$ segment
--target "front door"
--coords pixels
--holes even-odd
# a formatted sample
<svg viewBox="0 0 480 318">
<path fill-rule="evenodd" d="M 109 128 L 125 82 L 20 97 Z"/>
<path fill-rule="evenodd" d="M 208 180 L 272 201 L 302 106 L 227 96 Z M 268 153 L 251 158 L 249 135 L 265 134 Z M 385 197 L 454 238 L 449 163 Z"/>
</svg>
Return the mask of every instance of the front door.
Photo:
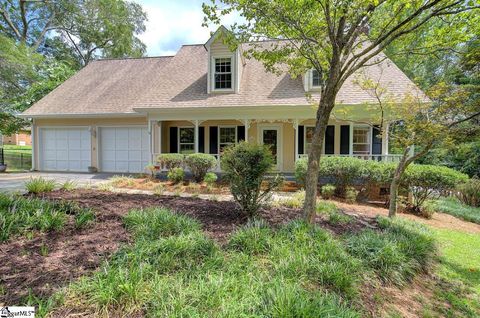
<svg viewBox="0 0 480 318">
<path fill-rule="evenodd" d="M 281 155 L 280 132 L 280 127 L 276 126 L 265 126 L 260 128 L 260 142 L 265 145 L 268 145 L 271 151 L 274 158 L 275 170 L 281 170 Z"/>
</svg>

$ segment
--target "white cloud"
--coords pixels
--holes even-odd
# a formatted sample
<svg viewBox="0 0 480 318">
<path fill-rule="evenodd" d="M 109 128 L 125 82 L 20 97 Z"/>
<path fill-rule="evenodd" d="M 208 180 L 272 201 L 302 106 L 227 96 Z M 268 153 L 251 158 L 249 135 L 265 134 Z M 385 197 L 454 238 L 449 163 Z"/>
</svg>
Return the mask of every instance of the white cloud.
<svg viewBox="0 0 480 318">
<path fill-rule="evenodd" d="M 162 55 L 174 55 L 180 46 L 184 44 L 202 44 L 206 42 L 210 36 L 210 32 L 216 30 L 216 25 L 209 28 L 202 27 L 203 17 L 204 17 L 201 6 L 202 1 L 195 0 L 179 1 L 159 1 L 135 0 L 140 3 L 148 16 L 148 20 L 146 23 L 146 31 L 138 37 L 147 45 L 147 55 L 151 56 Z M 231 14 L 221 22 L 225 25 L 229 25 L 238 19 L 238 14 Z"/>
</svg>

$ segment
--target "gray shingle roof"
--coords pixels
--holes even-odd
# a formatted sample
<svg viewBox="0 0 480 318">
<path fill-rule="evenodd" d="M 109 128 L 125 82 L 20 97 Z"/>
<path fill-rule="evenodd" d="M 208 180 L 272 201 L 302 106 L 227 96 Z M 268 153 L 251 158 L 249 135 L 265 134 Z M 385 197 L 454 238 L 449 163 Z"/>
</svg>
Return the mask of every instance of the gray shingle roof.
<svg viewBox="0 0 480 318">
<path fill-rule="evenodd" d="M 239 93 L 219 93 L 207 94 L 207 73 L 208 53 L 203 45 L 185 45 L 172 57 L 107 60 L 94 61 L 23 113 L 25 115 L 72 114 L 117 113 L 133 113 L 135 108 L 224 107 L 282 105 L 308 105 L 301 77 L 293 79 L 286 73 L 279 76 L 268 72 L 258 60 L 246 59 L 241 81 Z M 378 65 L 370 66 L 364 70 L 374 81 L 380 77 L 381 84 L 395 98 L 399 99 L 408 94 L 418 95 L 426 101 L 429 100 L 394 63 L 386 59 Z M 358 86 L 352 76 L 343 86 L 337 97 L 337 104 L 352 104 L 375 103 L 375 98 Z"/>
</svg>

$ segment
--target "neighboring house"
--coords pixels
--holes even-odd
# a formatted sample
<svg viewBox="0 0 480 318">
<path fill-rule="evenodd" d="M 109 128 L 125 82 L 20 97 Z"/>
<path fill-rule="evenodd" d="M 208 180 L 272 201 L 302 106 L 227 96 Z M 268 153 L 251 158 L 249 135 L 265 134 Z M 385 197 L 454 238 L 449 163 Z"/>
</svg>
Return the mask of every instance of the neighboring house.
<svg viewBox="0 0 480 318">
<path fill-rule="evenodd" d="M 294 79 L 286 73 L 279 76 L 268 72 L 258 60 L 244 58 L 242 51 L 251 44 L 244 44 L 232 53 L 223 42 L 222 37 L 224 29 L 220 28 L 206 44 L 182 46 L 175 56 L 128 59 L 109 59 L 94 61 L 27 110 L 20 116 L 32 119 L 34 169 L 57 171 L 86 171 L 89 166 L 97 167 L 99 171 L 124 173 L 139 172 L 160 153 L 177 153 L 206 152 L 220 158 L 223 148 L 242 140 L 270 145 L 276 157 L 276 170 L 283 172 L 293 172 L 296 160 L 309 151 L 316 110 L 306 95 L 318 93 L 319 78 L 314 71 Z M 331 120 L 327 128 L 323 152 L 328 155 L 357 156 L 367 159 L 390 160 L 395 157 L 388 154 L 388 137 L 383 133 L 381 139 L 373 127 L 355 123 L 369 118 L 371 113 L 365 103 L 376 103 L 375 98 L 358 86 L 353 79 L 346 82 L 338 95 L 337 107 L 350 108 L 350 121 Z M 378 66 L 367 67 L 366 72 L 373 78 L 380 78 L 381 84 L 399 98 L 411 93 L 422 95 L 421 91 L 387 58 Z"/>
<path fill-rule="evenodd" d="M 4 135 L 0 135 L 0 138 L 3 140 L 0 144 L 7 145 L 9 145 L 30 146 L 32 144 L 30 131 L 28 130 L 22 130 L 15 134 L 10 135 L 6 136 Z"/>
</svg>

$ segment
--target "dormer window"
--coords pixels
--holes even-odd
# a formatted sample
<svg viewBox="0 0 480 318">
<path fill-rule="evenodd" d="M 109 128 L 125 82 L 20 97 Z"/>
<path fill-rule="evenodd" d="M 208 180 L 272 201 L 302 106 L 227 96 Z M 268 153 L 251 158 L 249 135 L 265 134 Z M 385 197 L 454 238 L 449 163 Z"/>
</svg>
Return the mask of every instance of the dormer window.
<svg viewBox="0 0 480 318">
<path fill-rule="evenodd" d="M 215 63 L 214 70 L 215 70 L 214 75 L 214 90 L 230 90 L 233 88 L 232 81 L 232 58 L 214 58 Z"/>
<path fill-rule="evenodd" d="M 321 74 L 315 69 L 313 69 L 312 72 L 312 88 L 318 88 L 322 85 L 322 81 Z"/>
</svg>

